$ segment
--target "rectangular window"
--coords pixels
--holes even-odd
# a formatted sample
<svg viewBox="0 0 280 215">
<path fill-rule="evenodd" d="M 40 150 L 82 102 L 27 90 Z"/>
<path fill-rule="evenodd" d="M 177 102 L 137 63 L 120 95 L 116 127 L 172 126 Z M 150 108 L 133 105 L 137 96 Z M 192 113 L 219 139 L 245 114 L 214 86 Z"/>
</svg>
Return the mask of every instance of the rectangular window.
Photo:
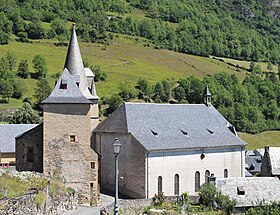
<svg viewBox="0 0 280 215">
<path fill-rule="evenodd" d="M 28 147 L 27 150 L 27 162 L 32 163 L 34 162 L 34 148 L 32 147 Z"/>
<path fill-rule="evenodd" d="M 76 143 L 76 136 L 74 135 L 70 135 L 70 142 L 74 143 L 75 141 Z"/>
<path fill-rule="evenodd" d="M 91 169 L 95 169 L 95 162 L 90 162 L 91 168 Z"/>
</svg>

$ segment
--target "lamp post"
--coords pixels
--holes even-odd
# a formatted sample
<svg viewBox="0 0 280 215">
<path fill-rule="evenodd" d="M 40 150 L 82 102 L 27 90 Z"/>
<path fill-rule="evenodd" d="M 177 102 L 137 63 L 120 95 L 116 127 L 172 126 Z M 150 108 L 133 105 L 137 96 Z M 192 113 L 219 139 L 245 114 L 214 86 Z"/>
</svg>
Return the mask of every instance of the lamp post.
<svg viewBox="0 0 280 215">
<path fill-rule="evenodd" d="M 113 143 L 113 149 L 115 157 L 115 198 L 114 211 L 114 215 L 118 215 L 119 208 L 118 207 L 118 156 L 120 152 L 121 146 L 120 142 L 118 138 L 115 138 L 114 142 Z"/>
</svg>

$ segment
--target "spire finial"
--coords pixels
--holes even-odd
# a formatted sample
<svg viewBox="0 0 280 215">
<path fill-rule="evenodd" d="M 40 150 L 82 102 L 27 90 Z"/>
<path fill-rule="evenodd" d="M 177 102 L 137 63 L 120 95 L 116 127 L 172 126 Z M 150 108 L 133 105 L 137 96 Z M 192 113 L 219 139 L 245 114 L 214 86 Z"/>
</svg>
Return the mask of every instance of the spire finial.
<svg viewBox="0 0 280 215">
<path fill-rule="evenodd" d="M 210 106 L 211 104 L 211 98 L 212 96 L 209 89 L 208 85 L 206 85 L 204 93 L 204 101 L 205 105 Z"/>
</svg>

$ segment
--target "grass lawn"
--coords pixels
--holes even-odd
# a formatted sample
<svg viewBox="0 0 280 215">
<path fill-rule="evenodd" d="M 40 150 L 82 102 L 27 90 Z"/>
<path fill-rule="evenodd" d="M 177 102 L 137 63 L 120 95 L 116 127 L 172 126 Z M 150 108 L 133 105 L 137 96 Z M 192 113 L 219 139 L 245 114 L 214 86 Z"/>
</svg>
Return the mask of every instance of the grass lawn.
<svg viewBox="0 0 280 215">
<path fill-rule="evenodd" d="M 274 147 L 272 146 L 276 146 L 280 147 L 280 131 L 267 131 L 265 132 L 261 132 L 263 133 L 253 135 L 244 133 L 238 133 L 239 137 L 248 143 L 248 144 L 246 147 L 246 149 L 250 150 L 260 148 L 264 148 L 264 146 L 268 145 Z"/>
<path fill-rule="evenodd" d="M 98 65 L 108 74 L 108 78 L 106 82 L 98 82 L 96 85 L 97 92 L 100 97 L 104 96 L 108 97 L 117 92 L 120 82 L 125 80 L 135 85 L 139 77 L 142 77 L 153 83 L 172 77 L 176 79 L 185 78 L 192 75 L 201 79 L 207 75 L 212 75 L 222 71 L 237 75 L 241 79 L 245 78 L 246 71 L 237 72 L 236 68 L 214 59 L 173 52 L 166 50 L 157 50 L 152 47 L 153 45 L 143 38 L 124 35 L 115 35 L 114 39 L 108 46 L 101 44 L 79 42 L 83 58 L 91 64 Z M 33 73 L 32 62 L 33 57 L 38 54 L 44 56 L 47 62 L 48 70 L 47 78 L 52 88 L 54 85 L 54 80 L 49 76 L 58 72 L 62 73 L 67 51 L 67 47 L 59 47 L 55 46 L 55 40 L 37 40 L 32 43 L 23 43 L 17 42 L 14 37 L 9 44 L 0 46 L 0 57 L 6 54 L 7 51 L 11 51 L 17 56 L 17 65 L 21 59 L 27 59 L 29 66 L 29 70 Z M 25 87 L 25 91 L 23 98 L 28 97 L 33 98 L 37 80 L 30 79 L 20 79 Z M 20 106 L 20 102 L 11 103 L 7 105 L 0 104 L 0 109 Z"/>
</svg>

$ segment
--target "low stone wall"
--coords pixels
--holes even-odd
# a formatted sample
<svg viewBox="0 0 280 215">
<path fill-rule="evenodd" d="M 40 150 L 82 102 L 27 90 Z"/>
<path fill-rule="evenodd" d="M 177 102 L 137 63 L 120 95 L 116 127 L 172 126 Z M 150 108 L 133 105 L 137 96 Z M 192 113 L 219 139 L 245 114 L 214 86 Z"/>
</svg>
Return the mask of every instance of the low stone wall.
<svg viewBox="0 0 280 215">
<path fill-rule="evenodd" d="M 142 214 L 142 213 L 146 207 L 150 206 L 152 204 L 153 200 L 152 198 L 148 199 L 120 199 L 118 203 L 119 203 L 119 213 L 125 215 L 137 215 Z M 106 207 L 107 209 L 107 214 L 114 214 L 114 202 Z M 165 201 L 170 201 L 170 202 L 179 200 L 177 196 L 166 196 L 165 199 Z M 194 204 L 198 203 L 199 201 L 199 196 L 190 196 L 190 201 Z"/>
<path fill-rule="evenodd" d="M 35 196 L 37 193 L 37 191 L 33 191 L 28 193 L 23 196 L 16 198 L 6 198 L 0 199 L 0 214 L 3 215 L 57 215 L 62 213 L 63 211 L 77 208 L 77 199 L 75 196 L 68 194 L 57 196 L 57 197 L 53 199 L 47 194 L 45 203 L 41 206 L 41 207 L 36 204 L 35 200 Z"/>
<path fill-rule="evenodd" d="M 152 199 L 131 199 L 123 200 L 125 199 L 120 199 L 119 202 L 119 213 L 121 214 L 138 215 L 144 210 L 144 208 L 148 206 L 152 203 Z M 107 211 L 108 211 L 110 215 L 113 214 L 114 208 L 114 203 L 113 203 L 108 206 L 107 207 Z"/>
</svg>

